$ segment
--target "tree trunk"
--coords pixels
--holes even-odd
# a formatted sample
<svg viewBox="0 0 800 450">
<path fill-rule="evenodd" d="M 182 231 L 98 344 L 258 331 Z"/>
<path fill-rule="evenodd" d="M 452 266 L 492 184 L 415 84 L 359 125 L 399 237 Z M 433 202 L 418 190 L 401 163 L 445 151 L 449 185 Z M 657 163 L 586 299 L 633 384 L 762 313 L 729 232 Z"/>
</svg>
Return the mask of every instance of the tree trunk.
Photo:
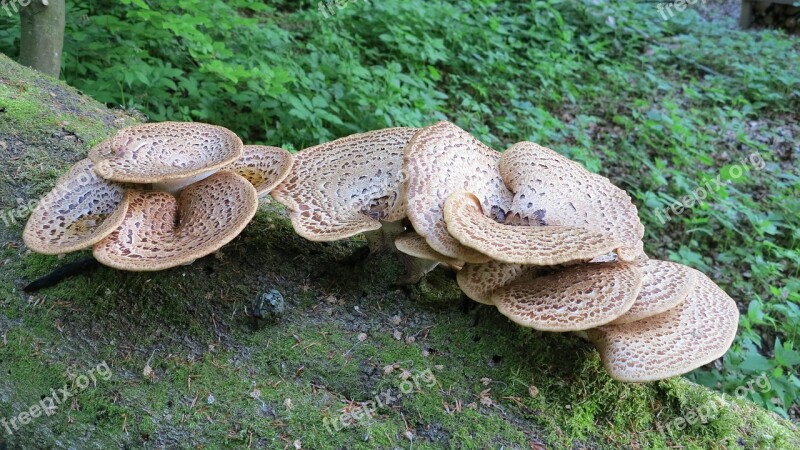
<svg viewBox="0 0 800 450">
<path fill-rule="evenodd" d="M 65 23 L 65 0 L 27 0 L 29 4 L 25 7 L 25 0 L 19 0 L 21 8 L 21 41 L 19 62 L 46 74 L 58 78 L 60 71 L 63 46 Z"/>
</svg>

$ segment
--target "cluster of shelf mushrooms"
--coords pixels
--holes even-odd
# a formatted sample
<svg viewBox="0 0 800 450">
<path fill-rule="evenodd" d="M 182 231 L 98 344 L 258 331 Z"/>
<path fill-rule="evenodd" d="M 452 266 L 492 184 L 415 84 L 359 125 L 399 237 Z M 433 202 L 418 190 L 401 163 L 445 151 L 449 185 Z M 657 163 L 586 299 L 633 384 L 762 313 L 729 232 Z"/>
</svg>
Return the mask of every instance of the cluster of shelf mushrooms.
<svg viewBox="0 0 800 450">
<path fill-rule="evenodd" d="M 221 127 L 203 124 L 166 122 L 128 127 L 90 150 L 87 158 L 78 162 L 56 182 L 55 188 L 43 198 L 28 220 L 23 235 L 26 246 L 33 251 L 44 254 L 63 254 L 91 247 L 95 258 L 103 264 L 120 270 L 155 271 L 190 263 L 217 250 L 235 238 L 253 218 L 258 208 L 260 196 L 265 195 L 286 176 L 291 168 L 292 154 L 278 147 L 246 146 L 233 132 Z"/>
<path fill-rule="evenodd" d="M 738 324 L 737 304 L 709 278 L 688 266 L 648 258 L 643 251 L 644 228 L 628 194 L 604 178 L 551 150 L 530 142 L 519 142 L 500 154 L 450 122 L 441 122 L 425 128 L 391 128 L 353 135 L 291 154 L 275 147 L 245 146 L 231 131 L 211 125 L 167 122 L 129 127 L 96 147 L 57 182 L 30 218 L 23 235 L 30 250 L 54 255 L 91 247 L 97 261 L 121 270 L 159 270 L 189 263 L 216 250 L 237 236 L 257 212 L 259 196 L 268 194 L 288 208 L 295 232 L 312 241 L 333 241 L 364 234 L 371 252 L 397 251 L 406 267 L 406 283 L 414 283 L 440 263 L 455 269 L 460 289 L 473 300 L 492 306 L 519 325 L 543 331 L 576 332 L 594 343 L 610 376 L 626 382 L 654 381 L 685 373 L 721 357 L 732 343 Z"/>
</svg>

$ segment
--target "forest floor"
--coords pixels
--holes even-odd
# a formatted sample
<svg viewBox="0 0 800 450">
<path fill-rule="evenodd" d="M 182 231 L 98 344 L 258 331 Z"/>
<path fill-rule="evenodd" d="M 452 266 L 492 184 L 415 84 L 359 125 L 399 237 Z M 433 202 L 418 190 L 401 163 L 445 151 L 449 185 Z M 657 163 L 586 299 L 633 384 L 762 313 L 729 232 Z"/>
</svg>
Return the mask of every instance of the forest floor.
<svg viewBox="0 0 800 450">
<path fill-rule="evenodd" d="M 638 385 L 615 382 L 603 372 L 596 350 L 576 336 L 535 332 L 515 326 L 491 308 L 465 304 L 452 274 L 437 268 L 417 286 L 404 289 L 392 287 L 401 270 L 391 254 L 355 266 L 339 263 L 362 244 L 357 239 L 328 244 L 308 242 L 294 234 L 284 209 L 267 201 L 242 235 L 219 252 L 187 266 L 155 273 L 129 273 L 101 268 L 30 296 L 20 291 L 27 282 L 87 253 L 58 258 L 31 254 L 20 241 L 26 213 L 22 208 L 0 227 L 0 448 L 449 448 L 730 448 L 800 448 L 800 433 L 794 425 L 747 402 L 714 392 L 681 378 Z M 0 195 L 6 218 L 16 205 L 46 194 L 57 176 L 83 157 L 90 147 L 136 119 L 108 109 L 63 84 L 46 79 L 0 56 Z M 254 298 L 275 288 L 286 300 L 286 313 L 265 322 L 251 316 Z M 23 415 L 54 396 L 68 394 L 69 398 L 39 418 Z"/>
</svg>

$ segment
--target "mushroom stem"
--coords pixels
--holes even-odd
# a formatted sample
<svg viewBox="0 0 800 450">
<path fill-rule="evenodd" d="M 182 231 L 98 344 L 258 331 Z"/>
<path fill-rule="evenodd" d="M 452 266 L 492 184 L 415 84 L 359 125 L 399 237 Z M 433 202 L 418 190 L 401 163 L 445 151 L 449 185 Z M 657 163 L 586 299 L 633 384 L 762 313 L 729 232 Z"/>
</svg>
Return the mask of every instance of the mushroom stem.
<svg viewBox="0 0 800 450">
<path fill-rule="evenodd" d="M 396 283 L 399 285 L 409 285 L 418 283 L 424 276 L 438 265 L 438 262 L 433 260 L 420 258 L 405 254 L 397 250 L 395 243 L 395 239 L 406 231 L 403 220 L 389 222 L 381 221 L 382 225 L 380 229 L 363 233 L 366 240 L 370 251 L 370 255 L 385 251 L 391 251 L 397 254 L 405 269 L 405 273 L 401 279 Z"/>
<path fill-rule="evenodd" d="M 165 180 L 157 183 L 153 183 L 152 188 L 155 191 L 165 192 L 176 196 L 183 188 L 207 178 L 220 170 L 218 169 L 213 169 L 193 176 L 188 177 Z"/>
<path fill-rule="evenodd" d="M 377 230 L 364 232 L 363 234 L 367 242 L 371 254 L 377 253 L 381 251 L 390 250 L 396 250 L 394 242 L 395 238 L 404 232 L 405 228 L 402 219 L 398 221 L 389 222 L 381 221 L 381 228 Z"/>
<path fill-rule="evenodd" d="M 419 258 L 398 252 L 397 253 L 405 269 L 405 275 L 396 283 L 399 285 L 413 285 L 418 283 L 425 275 L 436 267 L 440 263 L 437 261 Z"/>
<path fill-rule="evenodd" d="M 591 341 L 590 340 L 586 331 L 573 331 L 572 334 L 584 340 L 589 341 Z"/>
</svg>

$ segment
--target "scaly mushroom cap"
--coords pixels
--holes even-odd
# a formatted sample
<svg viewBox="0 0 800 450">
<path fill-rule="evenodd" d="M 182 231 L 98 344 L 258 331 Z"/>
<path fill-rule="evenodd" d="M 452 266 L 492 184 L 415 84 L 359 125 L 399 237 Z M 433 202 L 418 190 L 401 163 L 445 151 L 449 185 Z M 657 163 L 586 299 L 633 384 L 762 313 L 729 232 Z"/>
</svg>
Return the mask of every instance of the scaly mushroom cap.
<svg viewBox="0 0 800 450">
<path fill-rule="evenodd" d="M 598 263 L 572 266 L 550 275 L 539 277 L 529 281 L 511 284 L 492 295 L 492 300 L 500 312 L 518 324 L 543 331 L 578 331 L 593 328 L 610 322 L 626 312 L 634 302 L 642 285 L 642 273 L 634 265 L 618 263 Z"/>
<path fill-rule="evenodd" d="M 255 188 L 244 178 L 230 171 L 221 171 L 182 190 L 177 198 L 165 192 L 143 191 L 128 191 L 129 207 L 120 226 L 107 237 L 94 246 L 93 252 L 96 259 L 103 264 L 120 270 L 141 271 L 156 271 L 186 264 L 215 251 L 234 239 L 254 217 L 258 207 L 258 198 Z"/>
<path fill-rule="evenodd" d="M 697 282 L 685 301 L 676 307 L 664 313 L 624 325 L 604 326 L 588 332 L 589 339 L 597 346 L 604 366 L 612 378 L 626 382 L 643 382 L 659 380 L 687 373 L 724 355 L 736 335 L 739 313 L 735 302 L 711 280 L 702 273 L 697 272 Z"/>
<path fill-rule="evenodd" d="M 125 186 L 99 177 L 94 171 L 94 165 L 90 159 L 84 159 L 75 164 L 68 172 L 59 178 L 53 190 L 44 197 L 28 219 L 23 235 L 23 239 L 27 247 L 38 253 L 47 254 L 62 254 L 90 247 L 111 233 L 123 220 L 127 207 L 123 194 Z"/>
<path fill-rule="evenodd" d="M 296 155 L 291 172 L 271 193 L 272 197 L 288 208 L 294 229 L 300 236 L 313 241 L 333 241 L 353 236 L 363 232 L 380 229 L 382 221 L 390 222 L 400 220 L 406 216 L 405 202 L 401 194 L 403 179 L 403 149 L 417 130 L 413 128 L 390 128 L 350 136 L 303 150 Z"/>
<path fill-rule="evenodd" d="M 443 263 L 457 270 L 461 269 L 464 266 L 464 262 L 448 257 L 437 252 L 430 247 L 422 236 L 413 232 L 406 232 L 397 236 L 394 241 L 395 246 L 397 250 L 405 254 L 418 258 L 436 261 Z"/>
<path fill-rule="evenodd" d="M 465 245 L 500 262 L 538 265 L 543 266 L 590 260 L 598 256 L 607 254 L 622 245 L 620 241 L 610 235 L 602 234 L 584 228 L 573 226 L 518 226 L 499 223 L 484 214 L 480 201 L 473 193 L 461 192 L 449 196 L 445 202 L 444 217 L 449 234 Z"/>
<path fill-rule="evenodd" d="M 644 228 L 639 220 L 637 210 L 627 193 L 613 185 L 607 178 L 591 173 L 578 164 L 549 149 L 530 142 L 520 142 L 502 154 L 499 170 L 508 187 L 514 194 L 510 210 L 513 214 L 512 218 L 547 226 L 569 226 L 585 228 L 598 234 L 612 237 L 623 245 L 616 250 L 621 261 L 632 261 L 642 253 Z"/>
<path fill-rule="evenodd" d="M 697 278 L 697 271 L 683 265 L 671 262 L 658 260 L 645 260 L 635 264 L 643 272 L 643 282 L 642 287 L 634 304 L 627 312 L 610 323 L 610 325 L 620 325 L 636 321 L 665 312 L 677 306 L 685 300 L 694 286 Z"/>
<path fill-rule="evenodd" d="M 245 145 L 242 157 L 222 169 L 235 172 L 249 181 L 256 189 L 259 197 L 266 195 L 288 176 L 291 170 L 294 158 L 290 152 L 281 148 L 267 146 Z"/>
<path fill-rule="evenodd" d="M 406 149 L 405 160 L 408 177 L 406 196 L 408 204 L 408 216 L 418 234 L 422 235 L 434 250 L 444 255 L 471 263 L 487 262 L 490 258 L 471 248 L 466 247 L 448 233 L 444 216 L 444 201 L 453 193 L 467 191 L 474 193 L 481 201 L 483 209 L 490 212 L 499 205 L 508 205 L 513 195 L 506 188 L 498 170 L 500 153 L 483 144 L 467 132 L 449 122 L 443 121 L 419 131 L 413 138 Z"/>
<path fill-rule="evenodd" d="M 162 122 L 135 126 L 122 129 L 112 138 L 89 152 L 89 157 L 95 164 L 95 171 L 102 177 L 113 181 L 135 183 L 156 183 L 205 176 L 242 157 L 243 147 L 242 141 L 231 131 L 222 127 L 199 123 L 171 122 Z"/>
<path fill-rule="evenodd" d="M 541 273 L 541 268 L 534 266 L 528 266 L 520 264 L 513 264 L 496 261 L 490 261 L 482 264 L 466 264 L 457 274 L 457 282 L 461 290 L 470 298 L 480 303 L 493 305 L 492 294 L 498 290 L 514 282 L 533 279 Z"/>
</svg>

